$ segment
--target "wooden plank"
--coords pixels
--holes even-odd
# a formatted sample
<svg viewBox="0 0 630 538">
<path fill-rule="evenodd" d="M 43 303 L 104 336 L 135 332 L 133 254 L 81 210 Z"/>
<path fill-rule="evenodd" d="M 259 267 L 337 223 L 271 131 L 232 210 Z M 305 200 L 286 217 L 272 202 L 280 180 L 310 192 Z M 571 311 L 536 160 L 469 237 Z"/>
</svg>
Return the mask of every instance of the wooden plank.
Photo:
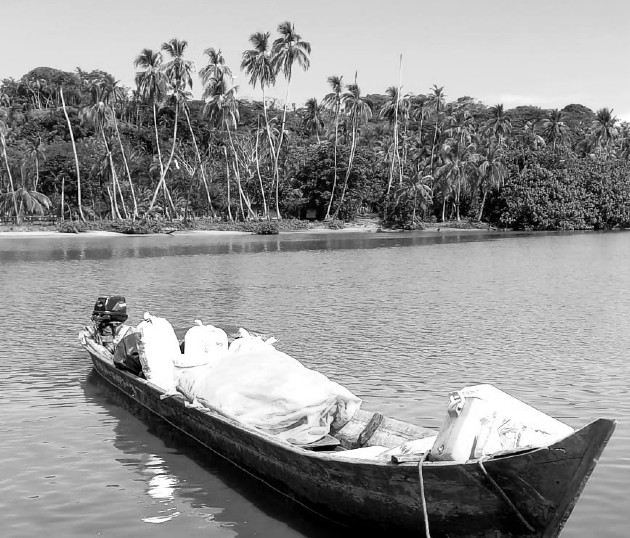
<svg viewBox="0 0 630 538">
<path fill-rule="evenodd" d="M 362 432 L 358 435 L 357 446 L 362 448 L 366 444 L 376 431 L 379 427 L 383 421 L 384 417 L 380 412 L 376 412 L 372 417 Z"/>
</svg>

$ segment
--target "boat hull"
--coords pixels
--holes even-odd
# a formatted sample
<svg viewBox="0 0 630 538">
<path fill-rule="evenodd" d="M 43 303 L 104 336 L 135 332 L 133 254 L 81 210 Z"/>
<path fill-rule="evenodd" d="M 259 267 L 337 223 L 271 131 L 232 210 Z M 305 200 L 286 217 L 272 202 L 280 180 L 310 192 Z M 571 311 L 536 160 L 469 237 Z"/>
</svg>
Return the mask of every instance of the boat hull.
<svg viewBox="0 0 630 538">
<path fill-rule="evenodd" d="M 426 513 L 432 537 L 554 537 L 559 534 L 615 427 L 614 421 L 600 419 L 550 447 L 488 459 L 483 463 L 425 462 L 420 469 L 417 463 L 394 464 L 381 462 L 341 460 L 326 452 L 313 452 L 288 444 L 206 408 L 189 407 L 180 395 L 165 397 L 164 391 L 145 380 L 117 369 L 101 346 L 84 342 L 97 372 L 116 388 L 210 450 L 309 510 L 337 523 L 357 528 L 396 530 L 398 536 L 408 534 L 418 536 L 425 527 L 422 492 L 426 503 Z"/>
</svg>

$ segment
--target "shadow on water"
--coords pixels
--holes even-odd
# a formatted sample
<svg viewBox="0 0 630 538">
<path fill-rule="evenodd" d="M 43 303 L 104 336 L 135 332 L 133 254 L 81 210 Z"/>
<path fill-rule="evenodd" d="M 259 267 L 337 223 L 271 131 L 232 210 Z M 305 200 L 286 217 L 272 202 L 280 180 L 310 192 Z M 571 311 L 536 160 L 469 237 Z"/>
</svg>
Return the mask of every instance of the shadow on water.
<svg viewBox="0 0 630 538">
<path fill-rule="evenodd" d="M 112 386 L 92 370 L 82 383 L 87 401 L 103 407 L 116 421 L 114 447 L 124 454 L 118 461 L 144 476 L 147 471 L 147 464 L 142 457 L 147 451 L 146 434 L 159 439 L 167 449 L 157 453 L 161 475 L 166 477 L 166 487 L 175 486 L 178 496 L 186 499 L 192 506 L 214 512 L 214 521 L 233 528 L 239 536 L 247 536 L 251 531 L 244 525 L 251 522 L 252 512 L 257 512 L 260 519 L 269 518 L 289 527 L 301 535 L 310 538 L 366 536 L 366 534 L 336 525 L 310 511 L 271 489 L 260 481 L 200 445 Z M 137 424 L 129 421 L 129 412 L 147 428 L 146 433 L 138 431 Z M 258 532 L 266 525 L 255 521 Z M 202 487 L 178 487 L 177 484 L 193 485 Z M 196 466 L 206 475 L 201 475 L 195 467 Z M 249 521 L 244 520 L 249 513 Z M 271 527 L 274 523 L 266 522 Z"/>
<path fill-rule="evenodd" d="M 397 248 L 475 242 L 513 238 L 532 234 L 522 233 L 484 232 L 465 231 L 440 233 L 429 232 L 389 233 L 365 233 L 337 232 L 333 234 L 296 233 L 273 236 L 238 235 L 229 236 L 193 235 L 164 236 L 78 237 L 63 237 L 27 238 L 19 242 L 14 237 L 3 241 L 0 236 L 0 259 L 3 263 L 16 262 L 111 260 L 133 258 L 154 258 L 186 256 L 241 254 L 257 254 L 269 252 L 289 252 Z"/>
</svg>

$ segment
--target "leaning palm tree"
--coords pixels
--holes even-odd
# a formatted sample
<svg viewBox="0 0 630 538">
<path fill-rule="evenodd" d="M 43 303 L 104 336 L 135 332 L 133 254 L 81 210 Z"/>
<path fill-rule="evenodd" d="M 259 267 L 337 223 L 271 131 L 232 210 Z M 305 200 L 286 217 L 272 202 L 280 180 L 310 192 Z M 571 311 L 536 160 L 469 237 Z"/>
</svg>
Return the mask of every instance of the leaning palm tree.
<svg viewBox="0 0 630 538">
<path fill-rule="evenodd" d="M 330 213 L 337 182 L 337 160 L 339 121 L 342 110 L 344 89 L 343 76 L 329 76 L 327 80 L 333 91 L 325 96 L 322 103 L 325 109 L 333 112 L 334 116 L 334 175 L 331 193 L 325 217 L 325 221 L 330 218 Z"/>
<path fill-rule="evenodd" d="M 257 84 L 261 86 L 265 125 L 272 161 L 275 163 L 276 150 L 271 136 L 268 113 L 265 88 L 275 85 L 277 71 L 273 61 L 271 49 L 269 42 L 270 33 L 256 32 L 250 36 L 249 40 L 253 48 L 245 51 L 242 56 L 241 68 L 247 73 L 251 85 L 255 89 Z"/>
<path fill-rule="evenodd" d="M 157 125 L 157 105 L 161 100 L 165 94 L 167 81 L 164 73 L 162 69 L 162 56 L 160 52 L 149 49 L 143 49 L 134 62 L 135 68 L 141 68 L 142 70 L 136 74 L 136 82 L 139 94 L 150 104 L 153 114 L 154 133 L 156 142 L 157 156 L 160 172 L 160 177 L 156 192 L 161 186 L 164 190 L 165 195 L 170 201 L 170 196 L 165 179 L 165 172 L 159 140 L 159 135 Z M 153 208 L 155 201 L 152 200 L 149 210 Z"/>
<path fill-rule="evenodd" d="M 33 190 L 29 190 L 25 187 L 20 187 L 14 192 L 0 194 L 0 214 L 8 214 L 14 210 L 16 211 L 16 221 L 22 214 L 37 215 L 44 215 L 46 211 L 52 207 L 52 203 L 50 199 L 42 193 Z M 16 204 L 19 199 L 19 208 Z"/>
<path fill-rule="evenodd" d="M 177 140 L 177 135 L 179 115 L 180 108 L 185 110 L 189 127 L 192 133 L 192 129 L 186 107 L 187 91 L 192 88 L 192 75 L 195 71 L 195 67 L 192 61 L 184 59 L 184 54 L 188 44 L 186 40 L 181 40 L 174 38 L 169 41 L 162 44 L 162 50 L 171 58 L 163 67 L 164 74 L 166 79 L 169 97 L 175 112 L 173 132 L 173 141 L 169 158 L 164 169 L 167 174 L 174 156 Z M 149 210 L 151 210 L 156 201 L 159 190 L 159 185 L 154 194 Z M 165 177 L 161 180 L 165 183 Z M 176 215 L 177 211 L 173 208 Z"/>
<path fill-rule="evenodd" d="M 372 117 L 373 109 L 373 105 L 370 99 L 361 95 L 360 89 L 356 82 L 356 72 L 355 74 L 355 83 L 349 85 L 343 96 L 343 104 L 350 121 L 352 134 L 349 161 L 345 176 L 340 200 L 333 218 L 336 218 L 343 204 L 349 178 L 351 172 L 356 150 L 357 142 L 357 136 L 359 127 L 368 121 Z"/>
<path fill-rule="evenodd" d="M 122 107 L 124 110 L 124 104 L 127 100 L 127 96 L 125 91 L 111 75 L 107 74 L 103 79 L 100 84 L 103 94 L 106 98 L 106 102 L 111 106 L 113 113 L 112 115 L 114 127 L 119 145 L 129 184 L 133 205 L 133 219 L 139 216 L 135 190 L 125 150 L 120 134 L 116 112 L 117 107 Z"/>
<path fill-rule="evenodd" d="M 288 108 L 289 91 L 293 66 L 297 63 L 305 72 L 310 66 L 310 61 L 309 56 L 311 51 L 311 47 L 310 43 L 303 41 L 300 35 L 296 33 L 293 23 L 289 21 L 285 21 L 280 23 L 277 29 L 280 37 L 275 40 L 272 47 L 272 60 L 276 73 L 282 72 L 287 80 L 287 83 L 279 142 L 275 157 L 274 167 L 274 171 L 276 175 L 276 209 L 280 218 L 278 202 L 279 176 L 278 160 L 285 130 L 287 106 Z"/>
<path fill-rule="evenodd" d="M 69 130 L 75 161 L 77 180 L 77 200 L 79 216 L 82 221 L 86 221 L 83 213 L 81 184 L 79 158 L 78 158 L 74 136 L 65 101 L 63 91 L 63 86 L 59 89 L 62 106 Z"/>
</svg>

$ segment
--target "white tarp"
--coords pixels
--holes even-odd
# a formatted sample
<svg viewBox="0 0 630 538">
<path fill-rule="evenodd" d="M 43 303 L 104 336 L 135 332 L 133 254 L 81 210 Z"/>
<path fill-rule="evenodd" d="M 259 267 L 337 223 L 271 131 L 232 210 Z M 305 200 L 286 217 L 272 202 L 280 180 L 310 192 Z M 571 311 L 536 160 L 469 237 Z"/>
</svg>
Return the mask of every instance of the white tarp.
<svg viewBox="0 0 630 538">
<path fill-rule="evenodd" d="M 327 434 L 331 426 L 340 427 L 349 420 L 360 406 L 361 400 L 342 386 L 330 380 L 322 374 L 304 367 L 300 362 L 258 338 L 247 337 L 235 340 L 228 352 L 211 363 L 193 368 L 178 368 L 178 389 L 190 398 L 196 398 L 199 402 L 241 422 L 298 443 L 310 442 Z"/>
</svg>

